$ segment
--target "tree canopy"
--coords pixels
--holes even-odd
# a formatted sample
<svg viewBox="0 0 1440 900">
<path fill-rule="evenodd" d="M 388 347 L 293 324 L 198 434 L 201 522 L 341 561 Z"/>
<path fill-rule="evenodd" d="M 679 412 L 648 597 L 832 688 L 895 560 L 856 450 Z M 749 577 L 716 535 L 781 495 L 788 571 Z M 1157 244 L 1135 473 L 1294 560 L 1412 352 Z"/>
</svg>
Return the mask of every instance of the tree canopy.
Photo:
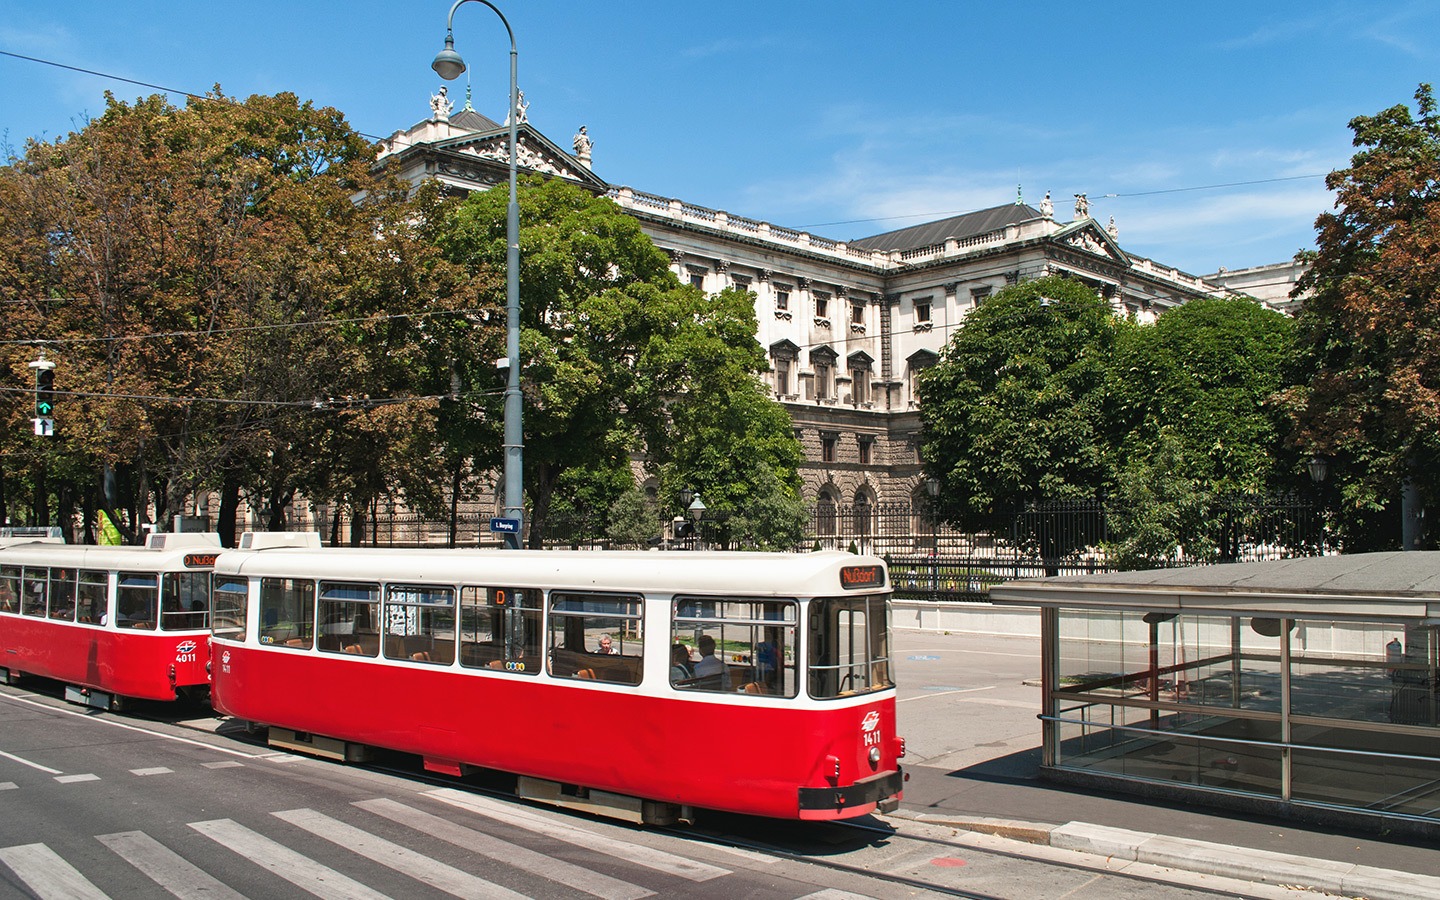
<svg viewBox="0 0 1440 900">
<path fill-rule="evenodd" d="M 688 484 L 723 506 L 736 504 L 753 477 L 734 461 L 765 462 L 793 494 L 798 492 L 797 468 L 802 456 L 785 413 L 764 394 L 757 375 L 768 365 L 757 341 L 752 297 L 732 289 L 712 298 L 679 280 L 635 219 L 608 200 L 562 180 L 529 177 L 519 190 L 522 393 L 524 398 L 525 482 L 530 508 L 530 545 L 538 545 L 561 482 L 586 485 L 589 501 L 606 510 L 625 492 L 624 482 L 602 474 L 622 471 L 642 453 L 647 467 L 659 476 L 669 499 Z M 453 212 L 438 239 L 449 259 L 478 271 L 504 269 L 506 196 L 501 190 L 473 194 Z M 503 420 L 498 375 L 493 375 L 483 419 L 497 429 Z"/>
<path fill-rule="evenodd" d="M 162 525 L 201 489 L 219 491 L 232 516 L 241 491 L 274 522 L 295 491 L 348 504 L 361 513 L 384 488 L 422 490 L 431 480 L 412 462 L 433 452 L 433 400 L 415 399 L 430 388 L 436 359 L 456 355 L 437 323 L 475 301 L 468 274 L 440 258 L 429 232 L 437 205 L 432 191 L 411 200 L 406 185 L 372 169 L 373 149 L 331 108 L 320 109 L 289 94 L 233 100 L 216 90 L 177 108 L 158 95 L 127 104 L 109 96 L 104 114 L 55 143 L 31 142 L 0 171 L 0 287 L 10 320 L 0 352 L 10 384 L 20 383 L 37 348 L 56 362 L 57 426 L 54 438 L 33 438 L 23 426 L 28 396 L 12 391 L 4 409 L 5 484 L 33 489 L 45 520 L 46 477 L 56 481 L 62 523 L 73 509 L 110 508 L 111 518 L 135 535 L 152 501 Z"/>
<path fill-rule="evenodd" d="M 1293 440 L 1302 451 L 1329 457 L 1333 482 L 1341 486 L 1342 523 L 1350 548 L 1394 544 L 1395 513 L 1386 514 L 1408 480 L 1430 506 L 1440 497 L 1440 338 L 1440 122 L 1431 86 L 1423 83 L 1415 92 L 1415 111 L 1403 104 L 1349 122 L 1357 149 L 1349 167 L 1330 173 L 1326 185 L 1336 192 L 1335 210 L 1317 218 L 1317 251 L 1309 256 L 1311 267 L 1299 286 L 1309 294 L 1297 319 L 1305 383 L 1289 395 L 1296 420 Z"/>
</svg>

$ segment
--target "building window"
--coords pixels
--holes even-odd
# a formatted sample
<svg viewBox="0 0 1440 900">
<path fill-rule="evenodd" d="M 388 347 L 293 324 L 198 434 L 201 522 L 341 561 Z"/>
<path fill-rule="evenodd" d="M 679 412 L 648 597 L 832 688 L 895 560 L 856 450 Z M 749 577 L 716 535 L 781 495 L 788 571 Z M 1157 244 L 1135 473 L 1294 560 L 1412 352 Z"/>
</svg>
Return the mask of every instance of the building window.
<svg viewBox="0 0 1440 900">
<path fill-rule="evenodd" d="M 855 302 L 851 304 L 851 323 L 854 325 L 865 325 L 865 304 L 862 302 Z"/>
<path fill-rule="evenodd" d="M 783 397 L 791 394 L 791 361 L 787 358 L 776 358 L 774 362 L 774 377 L 777 396 Z"/>
<path fill-rule="evenodd" d="M 775 294 L 775 306 L 777 310 L 788 310 L 789 306 L 790 290 L 777 287 Z"/>
<path fill-rule="evenodd" d="M 816 292 L 814 296 L 815 298 L 815 314 L 817 318 L 828 318 L 828 310 L 829 294 L 821 292 Z"/>
<path fill-rule="evenodd" d="M 869 402 L 868 388 L 869 384 L 869 375 L 868 368 L 852 368 L 850 372 L 851 378 L 852 402 L 857 405 Z"/>
<path fill-rule="evenodd" d="M 914 305 L 914 318 L 917 323 L 929 323 L 931 320 L 931 312 L 932 298 L 927 297 L 916 301 Z"/>
<path fill-rule="evenodd" d="M 872 464 L 873 454 L 873 438 L 866 436 L 861 436 L 859 439 L 858 449 L 859 463 L 863 465 L 868 465 Z"/>
<path fill-rule="evenodd" d="M 970 293 L 971 304 L 977 306 L 989 297 L 992 289 L 988 286 L 978 288 L 971 288 Z"/>
<path fill-rule="evenodd" d="M 830 362 L 817 362 L 815 364 L 815 400 L 825 400 L 830 398 L 832 375 Z"/>
<path fill-rule="evenodd" d="M 837 435 L 822 435 L 821 440 L 821 461 L 825 463 L 832 463 L 836 462 L 836 448 L 838 441 Z"/>
<path fill-rule="evenodd" d="M 689 283 L 694 286 L 703 290 L 705 286 L 705 280 L 708 273 L 706 269 L 692 266 L 687 268 Z"/>
</svg>

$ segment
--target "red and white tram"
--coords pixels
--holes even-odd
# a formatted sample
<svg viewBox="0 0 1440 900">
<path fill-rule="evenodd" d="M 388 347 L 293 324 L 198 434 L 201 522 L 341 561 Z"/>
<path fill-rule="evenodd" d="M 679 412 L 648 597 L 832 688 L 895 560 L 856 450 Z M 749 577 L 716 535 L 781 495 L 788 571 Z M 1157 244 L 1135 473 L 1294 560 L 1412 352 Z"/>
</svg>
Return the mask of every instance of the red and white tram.
<svg viewBox="0 0 1440 900">
<path fill-rule="evenodd" d="M 204 696 L 208 688 L 209 572 L 220 546 L 217 534 L 152 534 L 144 547 L 89 546 L 37 541 L 0 546 L 0 680 L 9 683 L 15 675 L 32 674 L 65 682 L 67 700 L 101 708 L 120 709 L 125 699 L 174 700 L 183 693 Z"/>
<path fill-rule="evenodd" d="M 368 745 L 419 754 L 431 770 L 456 774 L 471 765 L 517 773 L 522 796 L 651 823 L 686 819 L 695 808 L 802 819 L 837 819 L 895 807 L 901 796 L 904 741 L 895 734 L 895 694 L 889 657 L 888 579 L 882 559 L 835 552 L 804 554 L 320 549 L 293 545 L 314 535 L 251 534 L 217 559 L 213 580 L 212 701 L 218 711 L 270 727 L 271 743 L 348 759 Z"/>
</svg>

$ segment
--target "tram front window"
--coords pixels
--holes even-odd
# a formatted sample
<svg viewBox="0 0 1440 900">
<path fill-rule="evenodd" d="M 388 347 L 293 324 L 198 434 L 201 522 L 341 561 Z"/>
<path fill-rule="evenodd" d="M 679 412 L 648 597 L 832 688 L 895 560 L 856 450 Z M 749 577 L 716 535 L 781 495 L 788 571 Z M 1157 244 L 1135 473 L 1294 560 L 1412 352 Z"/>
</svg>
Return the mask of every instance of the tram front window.
<svg viewBox="0 0 1440 900">
<path fill-rule="evenodd" d="M 243 576 L 214 575 L 212 593 L 212 635 L 240 640 L 244 640 L 248 597 L 248 579 Z"/>
<path fill-rule="evenodd" d="M 465 666 L 534 675 L 540 672 L 541 592 L 533 589 L 467 586 L 461 589 L 461 620 L 460 625 L 461 663 Z"/>
<path fill-rule="evenodd" d="M 794 697 L 798 691 L 796 667 L 798 604 L 794 601 L 769 601 L 727 598 L 681 598 L 676 600 L 671 647 L 671 683 L 679 690 L 739 692 Z"/>
<path fill-rule="evenodd" d="M 862 595 L 814 600 L 809 606 L 809 690 L 812 698 L 823 699 L 852 695 L 894 687 L 890 672 L 888 606 L 883 595 Z"/>
<path fill-rule="evenodd" d="M 183 572 L 164 574 L 162 581 L 161 626 L 162 630 L 194 630 L 208 628 L 208 572 Z"/>
</svg>

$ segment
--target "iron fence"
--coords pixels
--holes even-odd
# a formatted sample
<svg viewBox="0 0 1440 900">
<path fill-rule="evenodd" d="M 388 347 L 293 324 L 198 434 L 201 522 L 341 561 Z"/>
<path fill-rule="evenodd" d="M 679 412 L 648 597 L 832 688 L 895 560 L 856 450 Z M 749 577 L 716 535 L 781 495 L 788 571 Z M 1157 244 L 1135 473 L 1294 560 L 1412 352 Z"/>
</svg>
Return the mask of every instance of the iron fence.
<svg viewBox="0 0 1440 900">
<path fill-rule="evenodd" d="M 1188 546 L 1168 546 L 1161 552 L 1138 552 L 1127 540 L 1124 525 L 1135 511 L 1098 501 L 1034 504 L 997 520 L 1005 524 L 991 531 L 961 531 L 938 521 L 925 506 L 907 503 L 888 504 L 822 505 L 813 509 L 806 533 L 793 550 L 835 549 L 881 556 L 888 561 L 897 596 L 908 600 L 983 601 L 991 584 L 1019 578 L 1315 555 L 1330 551 L 1321 510 L 1308 500 L 1291 497 L 1238 497 L 1219 498 L 1199 512 L 1206 524 Z M 607 536 L 608 515 L 580 511 L 554 515 L 546 523 L 543 543 L 547 548 L 688 550 L 713 548 L 727 531 L 723 516 L 714 515 L 675 531 L 674 521 L 657 526 L 655 535 L 643 545 L 618 545 Z M 489 516 L 476 513 L 458 516 L 452 538 L 450 521 L 400 513 L 379 514 L 364 522 L 360 544 L 383 547 L 500 547 L 501 537 L 489 532 Z M 350 543 L 349 522 L 341 522 L 339 543 Z M 297 521 L 292 528 L 315 528 L 314 522 Z"/>
</svg>

